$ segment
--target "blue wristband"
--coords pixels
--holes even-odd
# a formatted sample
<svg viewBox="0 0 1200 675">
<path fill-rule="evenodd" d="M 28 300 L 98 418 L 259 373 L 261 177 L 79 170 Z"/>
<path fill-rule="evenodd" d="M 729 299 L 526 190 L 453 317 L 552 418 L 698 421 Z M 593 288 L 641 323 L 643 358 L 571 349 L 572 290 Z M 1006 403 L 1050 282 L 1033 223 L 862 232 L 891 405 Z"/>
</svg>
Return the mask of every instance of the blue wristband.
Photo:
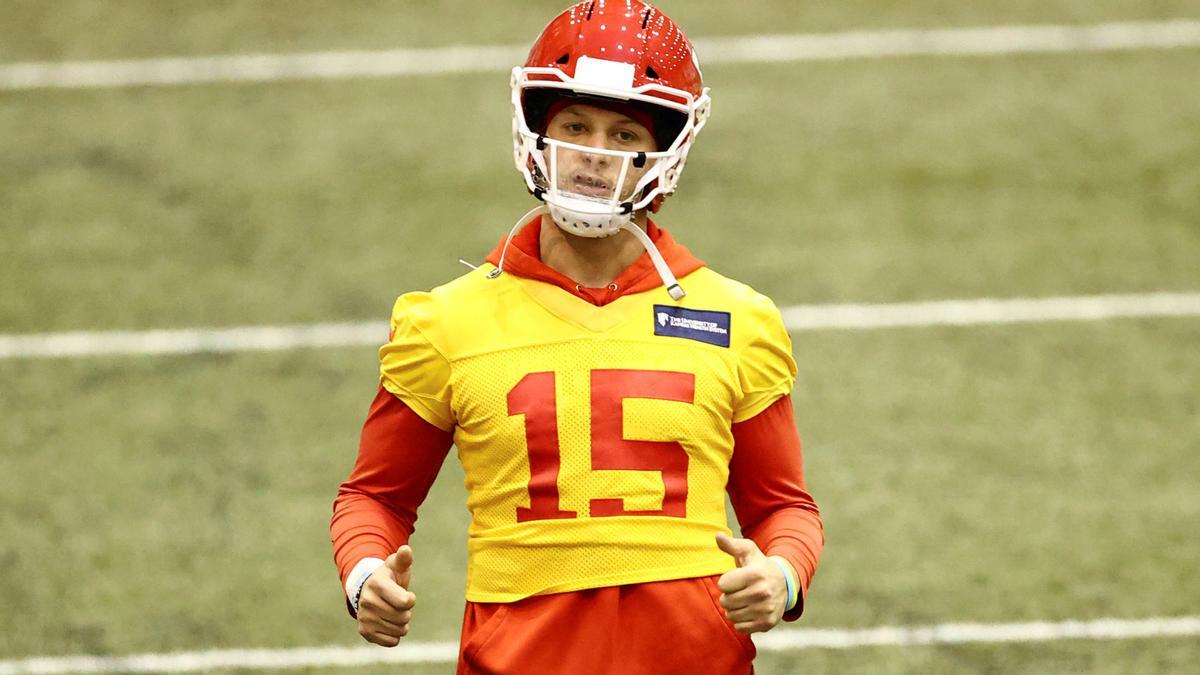
<svg viewBox="0 0 1200 675">
<path fill-rule="evenodd" d="M 770 559 L 777 564 L 783 573 L 785 581 L 787 596 L 785 611 L 789 611 L 795 608 L 798 602 L 798 597 L 795 591 L 796 589 L 787 565 L 784 561 L 777 557 L 771 557 Z"/>
</svg>

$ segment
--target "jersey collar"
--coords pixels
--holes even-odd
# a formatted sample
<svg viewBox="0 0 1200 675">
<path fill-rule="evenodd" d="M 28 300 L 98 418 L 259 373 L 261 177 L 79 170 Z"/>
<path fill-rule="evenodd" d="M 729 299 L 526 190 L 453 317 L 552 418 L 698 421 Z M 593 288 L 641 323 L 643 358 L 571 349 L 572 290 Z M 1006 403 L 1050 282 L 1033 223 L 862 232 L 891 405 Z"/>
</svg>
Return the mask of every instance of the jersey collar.
<svg viewBox="0 0 1200 675">
<path fill-rule="evenodd" d="M 596 306 L 603 306 L 625 295 L 645 292 L 662 286 L 662 282 L 648 254 L 644 252 L 607 287 L 595 288 L 584 287 L 542 262 L 540 255 L 540 232 L 543 218 L 539 217 L 525 225 L 513 238 L 504 262 L 504 271 L 525 278 L 552 284 Z M 675 241 L 669 232 L 657 226 L 650 220 L 645 230 L 676 277 L 681 278 L 703 266 L 703 262 L 693 256 L 687 248 Z M 504 242 L 504 238 L 486 258 L 487 262 L 497 266 Z"/>
</svg>

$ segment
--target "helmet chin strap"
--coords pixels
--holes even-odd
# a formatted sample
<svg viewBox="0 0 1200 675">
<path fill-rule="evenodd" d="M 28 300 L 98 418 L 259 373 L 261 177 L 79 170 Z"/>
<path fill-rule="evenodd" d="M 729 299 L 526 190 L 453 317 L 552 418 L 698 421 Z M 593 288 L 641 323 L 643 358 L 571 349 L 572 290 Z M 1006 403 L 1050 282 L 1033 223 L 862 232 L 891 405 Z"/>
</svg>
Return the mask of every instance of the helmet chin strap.
<svg viewBox="0 0 1200 675">
<path fill-rule="evenodd" d="M 620 224 L 620 229 L 628 231 L 640 242 L 650 257 L 671 298 L 678 301 L 683 298 L 686 294 L 655 245 L 646 233 L 631 218 L 627 218 Z M 543 204 L 534 208 L 517 220 L 506 239 L 496 268 L 487 274 L 489 279 L 495 279 L 501 275 L 507 250 L 517 232 L 536 215 L 543 215 L 551 213 L 551 209 Z M 569 234 L 574 234 L 572 228 L 563 225 L 557 217 L 552 217 L 557 226 Z"/>
<path fill-rule="evenodd" d="M 519 218 L 511 229 L 506 239 L 497 265 L 495 269 L 488 273 L 487 278 L 494 279 L 502 275 L 504 262 L 507 250 L 513 238 L 522 226 L 530 222 L 532 217 L 536 215 L 543 215 L 549 213 L 548 207 L 543 204 L 532 209 L 524 215 Z"/>
<path fill-rule="evenodd" d="M 678 301 L 683 298 L 686 294 L 660 253 L 647 234 L 637 225 L 630 220 L 622 225 L 622 229 L 631 232 L 643 246 L 649 255 L 671 298 Z"/>
</svg>

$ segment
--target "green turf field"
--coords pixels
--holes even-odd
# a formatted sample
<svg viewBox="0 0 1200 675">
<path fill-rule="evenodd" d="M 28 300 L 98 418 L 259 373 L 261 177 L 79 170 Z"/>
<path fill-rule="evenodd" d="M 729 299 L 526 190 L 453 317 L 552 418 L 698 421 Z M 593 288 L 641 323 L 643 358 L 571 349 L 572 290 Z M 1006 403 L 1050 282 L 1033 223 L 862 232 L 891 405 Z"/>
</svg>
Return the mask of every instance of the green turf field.
<svg viewBox="0 0 1200 675">
<path fill-rule="evenodd" d="M 658 219 L 716 269 L 754 285 L 782 304 L 1200 290 L 1200 49 L 966 58 L 914 58 L 705 68 L 715 115 L 692 155 L 679 191 Z M 0 93 L 0 334 L 383 320 L 397 294 L 438 284 L 464 271 L 456 259 L 479 260 L 531 202 L 511 164 L 505 75 Z M 824 511 L 828 544 L 800 627 L 834 628 L 1200 615 L 1200 317 L 978 327 L 795 333 L 800 372 L 795 397 L 810 486 Z M 358 429 L 377 382 L 372 348 L 208 355 L 0 361 L 0 658 L 361 643 L 345 613 L 327 539 L 331 499 L 353 463 Z M 7 0 L 0 26 L 0 62 L 524 42 L 560 6 L 560 2 L 120 2 Z M 734 13 L 715 1 L 662 2 L 695 37 L 773 32 L 1200 18 L 1198 1 L 952 3 L 943 1 L 806 3 L 771 0 Z M 760 673 L 1188 673 L 1200 659 L 1200 638 L 764 652 Z M 417 523 L 415 590 L 421 599 L 412 640 L 455 640 L 461 615 L 466 514 L 460 470 L 450 461 Z M 452 672 L 443 664 L 403 672 Z"/>
</svg>

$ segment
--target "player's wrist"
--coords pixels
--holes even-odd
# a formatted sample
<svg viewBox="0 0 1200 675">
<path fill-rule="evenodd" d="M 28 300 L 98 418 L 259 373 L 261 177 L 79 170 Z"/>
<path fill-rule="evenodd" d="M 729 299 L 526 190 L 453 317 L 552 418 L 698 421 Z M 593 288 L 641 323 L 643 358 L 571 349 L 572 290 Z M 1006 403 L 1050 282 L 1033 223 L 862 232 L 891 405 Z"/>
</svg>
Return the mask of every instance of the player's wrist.
<svg viewBox="0 0 1200 675">
<path fill-rule="evenodd" d="M 384 560 L 377 558 L 363 558 L 351 571 L 347 577 L 345 589 L 347 598 L 356 616 L 359 608 L 359 602 L 363 588 L 366 582 L 377 569 L 385 564 Z"/>
<path fill-rule="evenodd" d="M 782 573 L 785 582 L 786 592 L 785 612 L 793 609 L 799 604 L 799 588 L 798 579 L 792 565 L 784 558 L 780 556 L 774 555 L 769 557 L 779 568 Z"/>
</svg>

